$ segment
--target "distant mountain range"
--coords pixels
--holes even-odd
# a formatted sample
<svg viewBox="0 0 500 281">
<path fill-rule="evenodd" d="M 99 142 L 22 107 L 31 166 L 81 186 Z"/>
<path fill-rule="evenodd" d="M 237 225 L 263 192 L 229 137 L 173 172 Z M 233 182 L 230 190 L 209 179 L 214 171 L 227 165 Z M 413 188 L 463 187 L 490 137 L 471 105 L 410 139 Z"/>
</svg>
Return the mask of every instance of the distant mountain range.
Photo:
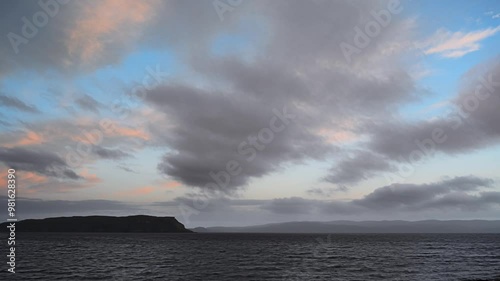
<svg viewBox="0 0 500 281">
<path fill-rule="evenodd" d="M 152 233 L 187 233 L 192 232 L 184 227 L 184 225 L 179 222 L 173 217 L 160 217 L 140 215 L 134 216 L 119 217 L 107 216 L 87 216 L 61 217 L 41 219 L 29 219 L 17 222 L 15 225 L 16 231 L 23 232 L 129 232 Z M 4 232 L 10 230 L 6 227 L 11 223 L 8 222 L 0 224 L 0 231 Z"/>
<path fill-rule="evenodd" d="M 202 233 L 207 232 L 240 233 L 500 233 L 500 220 L 450 220 L 442 221 L 438 220 L 406 221 L 397 220 L 389 221 L 348 221 L 344 220 L 325 222 L 292 222 L 278 223 L 241 227 L 198 227 L 190 230 L 185 228 L 183 224 L 179 222 L 173 217 L 160 217 L 141 215 L 123 217 L 103 216 L 87 216 L 61 217 L 41 219 L 30 219 L 16 222 L 16 231 L 23 232 L 129 232 L 152 233 L 184 233 L 195 232 Z M 9 222 L 0 224 L 0 232 L 8 231 Z"/>
<path fill-rule="evenodd" d="M 206 227 L 208 228 L 198 227 L 191 230 L 201 233 L 206 232 L 229 232 L 234 233 L 238 232 L 251 233 L 500 233 L 500 220 L 449 220 L 443 221 L 437 220 L 407 221 L 396 220 L 392 221 L 342 221 L 320 222 L 295 222 L 277 223 L 243 227 Z"/>
</svg>

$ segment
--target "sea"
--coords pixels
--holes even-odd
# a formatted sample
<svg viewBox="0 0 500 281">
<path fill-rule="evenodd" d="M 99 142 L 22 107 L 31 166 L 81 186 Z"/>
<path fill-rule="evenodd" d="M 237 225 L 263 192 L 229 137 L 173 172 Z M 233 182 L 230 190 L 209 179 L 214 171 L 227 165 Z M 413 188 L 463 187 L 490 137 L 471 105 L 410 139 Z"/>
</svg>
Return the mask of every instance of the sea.
<svg viewBox="0 0 500 281">
<path fill-rule="evenodd" d="M 15 274 L 8 272 L 8 265 L 2 261 L 3 270 L 0 274 L 0 280 L 184 280 L 188 281 L 203 280 L 355 280 L 363 281 L 370 280 L 500 280 L 500 234 L 269 234 L 235 233 L 148 234 L 106 233 L 18 233 L 16 237 L 16 255 Z M 7 243 L 2 243 L 2 255 L 6 261 Z M 7 236 L 3 234 L 4 242 Z"/>
</svg>

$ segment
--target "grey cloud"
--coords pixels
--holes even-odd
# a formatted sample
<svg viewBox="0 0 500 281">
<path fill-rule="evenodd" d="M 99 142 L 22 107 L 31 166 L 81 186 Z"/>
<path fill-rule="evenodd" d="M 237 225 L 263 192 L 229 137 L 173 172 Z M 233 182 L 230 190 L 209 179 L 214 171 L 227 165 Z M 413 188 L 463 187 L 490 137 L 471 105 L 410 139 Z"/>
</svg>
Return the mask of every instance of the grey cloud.
<svg viewBox="0 0 500 281">
<path fill-rule="evenodd" d="M 218 173 L 227 170 L 228 161 L 237 161 L 241 169 L 240 173 L 230 177 L 230 182 L 221 188 L 228 192 L 232 188 L 244 185 L 253 177 L 260 177 L 278 169 L 280 164 L 289 161 L 299 161 L 306 158 L 320 158 L 332 148 L 323 143 L 319 136 L 312 135 L 291 120 L 280 120 L 273 112 L 278 110 L 280 115 L 295 114 L 295 108 L 285 101 L 283 103 L 267 104 L 256 103 L 249 98 L 239 97 L 238 99 L 218 93 L 182 86 L 163 86 L 148 93 L 147 97 L 148 101 L 167 114 L 168 118 L 176 125 L 163 140 L 170 147 L 177 152 L 165 155 L 162 162 L 158 165 L 160 171 L 188 185 L 203 187 L 216 182 L 210 173 Z M 257 148 L 250 148 L 248 137 L 252 135 L 255 137 L 263 128 L 269 128 L 272 120 L 274 125 L 280 127 L 280 131 L 274 132 L 270 142 Z M 154 127 L 150 130 L 154 133 L 160 131 Z"/>
<path fill-rule="evenodd" d="M 33 113 L 37 113 L 41 112 L 34 106 L 30 105 L 28 105 L 22 101 L 17 98 L 4 95 L 0 94 L 0 105 L 17 109 L 26 112 Z"/>
<path fill-rule="evenodd" d="M 283 198 L 268 200 L 252 200 L 218 199 L 211 200 L 212 210 L 224 206 L 230 206 L 253 205 L 273 213 L 282 214 L 305 214 L 313 212 L 329 212 L 343 214 L 353 214 L 369 212 L 397 211 L 422 211 L 430 209 L 439 209 L 469 207 L 473 206 L 482 208 L 492 205 L 500 205 L 500 192 L 488 191 L 481 191 L 481 189 L 495 187 L 495 182 L 491 179 L 470 176 L 448 178 L 437 182 L 421 184 L 394 184 L 377 188 L 372 192 L 359 199 L 349 200 L 316 200 L 297 197 Z M 178 199 L 178 202 L 183 202 L 197 209 L 192 198 L 183 197 Z"/>
<path fill-rule="evenodd" d="M 167 115 L 168 127 L 161 124 L 150 124 L 150 129 L 159 144 L 168 147 L 173 151 L 165 155 L 158 167 L 160 171 L 187 185 L 202 187 L 215 183 L 209 172 L 226 171 L 226 163 L 233 159 L 241 165 L 242 172 L 233 177 L 224 189 L 229 192 L 247 184 L 253 179 L 275 172 L 288 163 L 297 163 L 311 159 L 325 159 L 340 150 L 317 132 L 326 128 L 333 131 L 347 127 L 342 123 L 351 122 L 356 127 L 374 118 L 382 118 L 390 115 L 395 105 L 412 100 L 413 81 L 403 68 L 394 61 L 393 56 L 385 56 L 370 49 L 362 54 L 372 59 L 359 60 L 355 67 L 347 63 L 338 45 L 346 40 L 352 40 L 355 26 L 360 25 L 371 10 L 383 8 L 372 3 L 359 1 L 355 3 L 319 1 L 308 3 L 301 1 L 256 1 L 242 7 L 242 14 L 251 17 L 256 10 L 262 15 L 263 24 L 272 36 L 263 36 L 268 41 L 264 50 L 249 61 L 240 57 L 210 55 L 201 48 L 190 54 L 188 62 L 196 75 L 213 82 L 208 86 L 200 88 L 178 82 L 157 87 L 146 94 L 146 101 Z M 280 110 L 285 107 L 298 117 L 283 131 L 275 134 L 273 141 L 251 161 L 238 152 L 238 147 L 249 135 L 256 134 L 262 129 L 268 127 L 274 109 Z M 405 31 L 395 23 L 384 32 L 383 38 L 390 40 Z M 382 61 L 393 66 L 386 69 L 380 67 Z M 255 31 L 263 35 L 264 30 L 257 26 Z M 378 44 L 373 42 L 373 48 Z"/>
<path fill-rule="evenodd" d="M 99 146 L 94 146 L 93 148 L 93 152 L 100 157 L 104 159 L 111 159 L 115 160 L 124 158 L 131 157 L 131 155 L 119 149 L 112 149 Z"/>
<path fill-rule="evenodd" d="M 0 120 L 0 125 L 4 126 L 5 127 L 10 127 L 11 125 L 11 124 L 2 120 Z"/>
<path fill-rule="evenodd" d="M 394 184 L 378 188 L 361 198 L 348 201 L 332 200 L 315 200 L 300 198 L 275 199 L 264 205 L 265 209 L 277 214 L 286 213 L 304 214 L 308 213 L 338 215 L 358 215 L 370 213 L 379 213 L 400 211 L 405 212 L 426 212 L 434 210 L 455 210 L 476 211 L 493 207 L 500 207 L 500 192 L 488 191 L 477 192 L 484 188 L 490 188 L 494 186 L 494 180 L 468 176 L 463 177 L 457 177 L 427 184 Z"/>
<path fill-rule="evenodd" d="M 331 187 L 327 188 L 311 188 L 307 190 L 307 193 L 311 195 L 314 195 L 324 197 L 329 197 L 336 193 L 341 192 L 345 192 L 349 189 L 346 186 L 342 185 L 339 186 L 334 188 Z"/>
<path fill-rule="evenodd" d="M 380 155 L 367 151 L 359 151 L 351 158 L 343 159 L 338 165 L 334 167 L 329 175 L 324 180 L 340 185 L 356 183 L 361 180 L 366 179 L 380 172 L 395 169 L 387 159 Z"/>
<path fill-rule="evenodd" d="M 82 178 L 72 170 L 69 167 L 58 155 L 50 152 L 20 148 L 10 148 L 0 147 L 0 161 L 10 168 L 35 172 L 48 176 L 77 180 Z"/>
<path fill-rule="evenodd" d="M 143 146 L 136 141 L 137 138 L 125 135 L 117 135 L 110 134 L 110 127 L 101 125 L 101 121 L 107 119 L 103 118 L 96 118 L 79 122 L 79 120 L 63 119 L 54 119 L 37 121 L 29 123 L 24 123 L 24 130 L 14 130 L 0 134 L 0 142 L 5 143 L 14 143 L 25 136 L 27 131 L 32 131 L 44 137 L 43 143 L 35 145 L 37 149 L 54 153 L 66 161 L 66 164 L 74 168 L 99 159 L 108 159 L 121 160 L 127 157 L 132 157 L 135 152 Z M 134 129 L 139 127 L 138 125 L 134 127 L 117 121 L 116 125 Z"/>
<path fill-rule="evenodd" d="M 25 218 L 45 217 L 49 215 L 56 216 L 61 216 L 73 214 L 83 215 L 84 214 L 102 214 L 102 212 L 111 213 L 120 213 L 128 215 L 132 212 L 136 212 L 144 210 L 142 207 L 132 204 L 124 202 L 109 200 L 81 200 L 77 201 L 67 200 L 49 200 L 25 198 L 21 197 L 16 199 L 16 203 L 19 207 L 18 216 Z M 7 201 L 7 196 L 0 196 L 0 201 Z"/>
<path fill-rule="evenodd" d="M 39 5 L 39 1 L 2 1 L 0 4 L 0 11 L 2 11 L 2 16 L 0 20 L 1 33 L 5 36 L 0 45 L 0 52 L 4 61 L 0 65 L 0 75 L 27 67 L 38 70 L 47 69 L 47 66 L 59 68 L 64 66 L 68 57 L 64 39 L 66 35 L 66 31 L 65 27 L 71 26 L 72 20 L 78 10 L 73 0 L 68 4 L 60 6 L 59 12 L 53 17 L 48 17 L 48 21 L 46 25 L 39 28 L 33 24 L 33 16 L 36 12 L 43 11 Z M 6 35 L 15 34 L 20 37 L 24 38 L 17 48 L 17 53 L 10 40 Z M 23 34 L 23 27 L 27 24 L 22 20 L 24 18 L 29 21 L 34 28 L 26 28 L 32 38 L 26 38 Z M 16 43 L 19 40 L 13 39 Z"/>
<path fill-rule="evenodd" d="M 464 78 L 464 85 L 457 95 L 451 101 L 452 111 L 442 116 L 428 121 L 412 122 L 403 122 L 390 119 L 384 123 L 365 124 L 363 131 L 368 132 L 370 139 L 365 145 L 366 149 L 381 156 L 378 168 L 368 165 L 362 161 L 358 161 L 348 158 L 342 158 L 327 179 L 348 178 L 351 173 L 359 176 L 351 176 L 351 182 L 355 183 L 376 175 L 375 171 L 382 173 L 388 171 L 394 171 L 399 163 L 413 164 L 433 156 L 438 153 L 453 154 L 465 153 L 480 149 L 496 144 L 500 141 L 500 114 L 498 110 L 500 106 L 500 60 L 496 58 L 490 63 L 481 64 L 470 70 Z M 359 153 L 354 159 L 364 159 L 363 153 Z M 341 169 L 347 166 L 351 169 Z"/>
<path fill-rule="evenodd" d="M 213 197 L 209 198 L 198 194 L 189 194 L 185 196 L 178 197 L 171 201 L 155 202 L 151 205 L 155 206 L 176 207 L 182 205 L 187 206 L 195 210 L 208 213 L 219 212 L 223 210 L 228 210 L 232 208 L 237 207 L 259 206 L 264 204 L 268 202 L 268 200 L 242 199 L 234 199 L 226 197 Z"/>
<path fill-rule="evenodd" d="M 131 168 L 127 166 L 123 165 L 119 165 L 116 167 L 127 172 L 134 173 L 138 173 L 138 172 Z"/>
<path fill-rule="evenodd" d="M 489 206 L 500 205 L 500 192 L 489 191 L 491 192 L 480 192 L 474 195 L 459 192 L 452 194 L 448 194 L 429 202 L 427 202 L 421 205 L 420 208 L 425 209 L 438 209 L 457 208 L 461 209 L 465 211 L 477 211 Z"/>
<path fill-rule="evenodd" d="M 238 7 L 230 17 L 231 24 L 219 20 L 211 1 L 160 1 L 156 9 L 157 16 L 169 13 L 167 17 L 153 17 L 144 27 L 138 38 L 110 39 L 103 43 L 102 58 L 93 67 L 117 62 L 129 51 L 133 40 L 153 49 L 171 48 L 200 81 L 210 81 L 202 89 L 178 82 L 158 87 L 147 93 L 146 100 L 169 118 L 149 125 L 157 146 L 168 147 L 169 151 L 158 165 L 160 171 L 187 185 L 202 187 L 215 182 L 210 172 L 224 171 L 229 160 L 235 160 L 241 165 L 242 172 L 231 178 L 225 189 L 229 191 L 248 184 L 251 180 L 275 172 L 288 163 L 295 163 L 312 159 L 326 159 L 341 150 L 317 133 L 322 129 L 343 130 L 370 136 L 371 140 L 365 149 L 373 153 L 364 152 L 353 158 L 340 159 L 326 179 L 342 186 L 352 184 L 382 172 L 392 170 L 400 154 L 407 154 L 414 149 L 413 139 L 430 134 L 429 127 L 454 125 L 454 119 L 445 119 L 424 124 L 396 124 L 391 118 L 396 106 L 414 100 L 414 82 L 403 65 L 398 62 L 401 49 L 393 46 L 395 42 L 404 42 L 411 33 L 407 23 L 394 15 L 391 23 L 363 49 L 352 64 L 347 63 L 339 45 L 344 42 L 352 43 L 356 26 L 363 27 L 371 12 L 385 8 L 388 2 L 350 1 L 253 1 Z M 71 57 L 64 44 L 65 35 L 87 3 L 62 4 L 60 10 L 29 44 L 19 46 L 24 54 L 1 66 L 0 73 L 28 66 L 35 69 L 43 69 L 48 66 L 64 71 L 64 66 Z M 496 113 L 490 110 L 472 113 L 470 119 L 475 129 L 465 126 L 449 133 L 449 139 L 442 151 L 462 151 L 463 147 L 475 148 L 486 143 L 494 143 L 498 128 L 489 125 L 500 123 L 487 121 Z M 238 145 L 270 123 L 273 108 L 281 110 L 285 105 L 298 117 L 285 131 L 275 134 L 274 140 L 250 162 L 238 152 Z M 250 29 L 260 38 L 248 45 L 258 45 L 261 52 L 245 56 L 217 56 L 212 54 L 214 38 L 237 31 L 241 23 L 249 20 L 259 22 Z M 1 26 L 11 28 L 5 32 L 17 32 L 10 23 L 17 22 L 21 25 L 20 18 L 31 15 L 41 8 L 35 2 L 13 1 L 0 8 L 6 15 L 0 19 Z M 87 95 L 75 101 L 82 109 L 94 111 L 100 110 L 97 102 Z M 13 53 L 7 39 L 0 47 L 2 53 Z M 116 154 L 102 153 L 106 157 L 121 157 Z M 390 46 L 391 53 L 387 54 L 386 46 Z M 347 130 L 345 123 L 354 124 Z M 76 64 L 71 69 L 81 70 Z"/>
<path fill-rule="evenodd" d="M 491 187 L 494 182 L 490 179 L 484 179 L 471 176 L 465 177 L 458 177 L 428 184 L 394 184 L 379 188 L 361 199 L 352 201 L 351 203 L 373 209 L 396 209 L 400 208 L 417 209 L 422 209 L 431 204 L 438 206 L 442 195 L 449 195 L 458 192 L 462 195 L 462 192 L 475 191 L 483 187 Z"/>
<path fill-rule="evenodd" d="M 414 150 L 426 151 L 417 146 L 417 142 L 423 143 L 432 140 L 433 146 L 427 143 L 427 147 L 433 147 L 435 151 L 440 151 L 446 153 L 462 153 L 493 144 L 500 140 L 500 112 L 496 109 L 500 108 L 500 60 L 496 58 L 493 65 L 482 64 L 475 67 L 482 68 L 480 75 L 472 68 L 468 77 L 469 82 L 452 101 L 453 111 L 442 118 L 415 124 L 407 124 L 401 123 L 378 127 L 374 127 L 372 149 L 394 158 L 401 156 L 407 157 Z M 437 138 L 443 141 L 436 141 L 432 139 L 437 130 L 441 130 L 443 137 Z M 493 82 L 488 86 L 482 82 L 484 78 Z"/>
<path fill-rule="evenodd" d="M 83 96 L 76 99 L 75 98 L 75 102 L 81 109 L 98 113 L 100 108 L 102 107 L 102 104 L 100 103 L 90 96 L 85 94 Z"/>
<path fill-rule="evenodd" d="M 64 74 L 89 71 L 103 66 L 110 65 L 120 62 L 134 47 L 139 42 L 144 46 L 159 49 L 167 47 L 181 50 L 186 49 L 193 51 L 199 48 L 209 46 L 210 40 L 221 30 L 232 30 L 233 26 L 219 20 L 211 1 L 181 0 L 157 1 L 147 1 L 145 5 L 151 5 L 153 14 L 147 15 L 148 20 L 139 25 L 129 24 L 129 22 L 119 22 L 121 29 L 111 31 L 105 34 L 106 40 L 100 41 L 100 52 L 96 58 L 91 58 L 91 61 L 82 61 L 74 51 L 68 48 L 67 42 L 74 39 L 70 36 L 78 21 L 84 17 L 88 17 L 85 12 L 99 7 L 100 1 L 70 1 L 66 4 L 60 4 L 58 10 L 52 16 L 48 16 L 48 20 L 45 25 L 38 27 L 33 24 L 33 15 L 37 12 L 44 11 L 38 3 L 43 1 L 10 1 L 1 1 L 0 9 L 3 13 L 0 19 L 0 33 L 5 35 L 13 33 L 23 38 L 17 47 L 13 47 L 8 37 L 0 42 L 0 53 L 4 54 L 3 61 L 0 65 L 0 75 L 21 69 L 25 67 L 42 72 L 47 66 L 60 71 Z M 27 19 L 36 28 L 36 32 L 27 39 L 22 29 L 25 24 L 23 18 Z"/>
<path fill-rule="evenodd" d="M 273 173 L 289 163 L 298 163 L 312 159 L 325 159 L 340 150 L 317 132 L 326 129 L 334 131 L 346 128 L 345 123 L 354 123 L 352 130 L 370 120 L 386 117 L 392 113 L 396 105 L 413 100 L 413 81 L 403 66 L 398 63 L 398 49 L 388 55 L 384 48 L 410 34 L 408 26 L 394 15 L 392 22 L 362 50 L 353 64 L 347 62 L 339 46 L 344 42 L 352 43 L 356 26 L 363 27 L 371 11 L 385 9 L 388 2 L 350 1 L 253 1 L 242 5 L 228 16 L 228 21 L 220 21 L 211 1 L 160 1 L 155 8 L 156 16 L 142 26 L 137 37 L 120 37 L 118 41 L 112 34 L 102 44 L 101 58 L 91 65 L 90 69 L 119 62 L 136 42 L 153 49 L 162 50 L 166 47 L 174 51 L 192 73 L 203 81 L 212 81 L 201 89 L 178 81 L 149 91 L 146 96 L 146 101 L 169 118 L 149 125 L 156 146 L 168 147 L 169 152 L 158 165 L 160 171 L 187 185 L 204 187 L 215 182 L 210 172 L 224 171 L 228 162 L 232 160 L 239 162 L 242 171 L 230 179 L 223 189 L 229 192 L 246 185 L 253 179 Z M 0 73 L 25 67 L 32 69 L 44 69 L 48 66 L 61 72 L 85 71 L 68 52 L 65 42 L 68 31 L 88 5 L 97 5 L 89 2 L 74 2 L 61 6 L 59 13 L 50 20 L 28 44 L 21 45 L 22 56 L 15 57 L 15 62 L 1 66 Z M 269 126 L 275 108 L 281 111 L 285 106 L 298 118 L 283 131 L 275 134 L 273 141 L 251 161 L 238 151 L 238 146 L 250 136 Z M 246 56 L 218 56 L 213 54 L 213 38 L 241 31 L 241 25 L 249 21 L 258 23 L 248 29 L 259 37 L 248 46 L 259 46 L 259 52 Z M 35 2 L 15 1 L 0 8 L 7 15 L 0 20 L 1 26 L 10 28 L 24 16 L 30 16 L 41 8 Z M 98 110 L 98 105 L 86 96 L 75 102 L 84 110 Z M 0 52 L 8 54 L 13 52 L 7 40 L 0 48 Z M 355 174 L 339 179 L 346 181 Z M 20 32 L 15 28 L 6 32 Z"/>
<path fill-rule="evenodd" d="M 421 184 L 394 184 L 377 188 L 372 192 L 358 199 L 345 200 L 335 199 L 312 199 L 297 197 L 258 200 L 222 198 L 211 198 L 198 194 L 192 194 L 169 201 L 152 203 L 153 207 L 176 212 L 181 220 L 190 221 L 190 225 L 205 225 L 212 226 L 221 222 L 236 225 L 249 225 L 255 223 L 302 220 L 328 220 L 345 218 L 368 219 L 387 219 L 387 215 L 391 214 L 392 218 L 427 218 L 431 213 L 433 217 L 450 218 L 460 218 L 467 217 L 472 218 L 478 213 L 500 211 L 500 192 L 488 190 L 496 187 L 497 183 L 490 179 L 471 176 L 465 176 L 445 179 L 440 181 Z"/>
<path fill-rule="evenodd" d="M 289 198 L 283 198 L 275 199 L 268 203 L 260 207 L 266 210 L 279 214 L 305 214 L 310 213 L 313 209 L 315 204 L 310 204 L 312 200 L 308 200 L 303 198 L 297 197 L 293 197 Z"/>
</svg>

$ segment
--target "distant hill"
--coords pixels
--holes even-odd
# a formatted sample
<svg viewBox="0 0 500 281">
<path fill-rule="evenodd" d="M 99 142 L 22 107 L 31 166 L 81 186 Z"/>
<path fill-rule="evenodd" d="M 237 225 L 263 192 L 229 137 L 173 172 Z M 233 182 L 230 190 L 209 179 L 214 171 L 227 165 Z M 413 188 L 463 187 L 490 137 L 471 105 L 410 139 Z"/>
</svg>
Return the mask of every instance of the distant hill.
<svg viewBox="0 0 500 281">
<path fill-rule="evenodd" d="M 290 222 L 241 227 L 213 227 L 199 228 L 206 232 L 231 232 L 260 233 L 500 233 L 500 220 L 450 220 L 444 221 L 436 220 L 412 221 L 342 221 L 320 222 Z"/>
<path fill-rule="evenodd" d="M 60 217 L 41 219 L 29 219 L 16 222 L 16 232 L 122 232 L 155 233 L 188 233 L 192 232 L 184 227 L 184 225 L 179 222 L 173 217 L 160 217 L 140 215 L 134 216 L 119 217 L 107 216 L 86 216 Z M 0 224 L 0 231 L 4 232 L 8 231 L 7 226 L 9 222 Z"/>
<path fill-rule="evenodd" d="M 194 232 L 200 233 L 209 232 L 206 228 L 202 227 L 198 227 L 190 229 L 191 230 Z"/>
</svg>

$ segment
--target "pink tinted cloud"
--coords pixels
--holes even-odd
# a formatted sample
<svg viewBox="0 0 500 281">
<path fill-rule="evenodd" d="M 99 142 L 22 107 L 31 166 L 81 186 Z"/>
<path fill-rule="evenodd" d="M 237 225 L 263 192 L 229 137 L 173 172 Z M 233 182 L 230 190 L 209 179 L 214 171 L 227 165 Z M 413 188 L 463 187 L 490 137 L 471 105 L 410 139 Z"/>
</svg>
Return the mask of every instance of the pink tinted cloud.
<svg viewBox="0 0 500 281">
<path fill-rule="evenodd" d="M 104 0 L 92 2 L 89 1 L 77 3 L 81 5 L 81 11 L 80 16 L 68 32 L 68 36 L 66 40 L 66 44 L 69 55 L 84 63 L 90 63 L 96 61 L 104 50 L 110 47 L 114 44 L 122 44 L 134 39 L 137 35 L 137 29 L 148 20 L 152 18 L 155 10 L 156 1 L 118 0 Z"/>
<path fill-rule="evenodd" d="M 423 45 L 426 47 L 425 54 L 438 54 L 444 57 L 451 58 L 456 58 L 464 56 L 465 54 L 479 50 L 480 46 L 479 42 L 494 35 L 500 30 L 500 25 L 499 27 L 473 31 L 468 33 L 458 32 L 451 32 L 444 30 L 440 30 L 427 41 Z"/>
</svg>

